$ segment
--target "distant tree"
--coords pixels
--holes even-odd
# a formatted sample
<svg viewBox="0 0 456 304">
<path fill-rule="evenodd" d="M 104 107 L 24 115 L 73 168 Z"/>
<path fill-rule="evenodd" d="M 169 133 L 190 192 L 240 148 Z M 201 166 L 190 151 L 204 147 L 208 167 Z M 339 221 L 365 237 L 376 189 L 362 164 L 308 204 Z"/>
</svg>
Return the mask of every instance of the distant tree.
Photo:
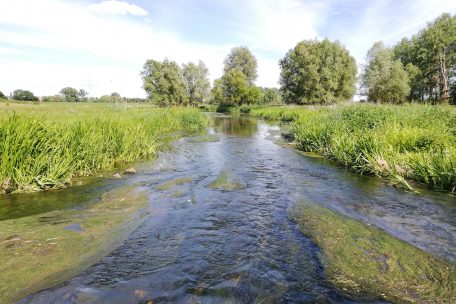
<svg viewBox="0 0 456 304">
<path fill-rule="evenodd" d="M 231 50 L 224 62 L 224 73 L 222 77 L 214 82 L 214 87 L 212 90 L 213 99 L 220 104 L 229 105 L 237 105 L 257 103 L 261 96 L 261 89 L 257 87 L 253 83 L 257 77 L 257 62 L 255 58 L 246 47 L 238 47 Z"/>
<path fill-rule="evenodd" d="M 282 97 L 280 93 L 280 90 L 276 88 L 261 88 L 262 92 L 261 97 L 259 103 L 262 104 L 268 105 L 269 104 L 277 105 L 282 103 Z"/>
<path fill-rule="evenodd" d="M 232 70 L 237 69 L 241 71 L 244 75 L 249 84 L 253 84 L 257 77 L 257 61 L 256 59 L 247 47 L 240 46 L 232 49 L 230 53 L 226 58 L 224 62 L 224 72 L 225 74 Z"/>
<path fill-rule="evenodd" d="M 410 100 L 428 101 L 433 103 L 440 102 L 447 102 L 450 97 L 452 84 L 456 82 L 456 15 L 447 14 L 443 14 L 432 22 L 424 29 L 410 39 L 404 38 L 394 47 L 394 52 L 395 58 L 400 60 L 407 71 L 413 71 L 409 76 L 411 83 L 411 91 L 409 97 Z"/>
<path fill-rule="evenodd" d="M 189 103 L 192 105 L 196 105 L 197 102 L 203 102 L 207 97 L 209 95 L 210 83 L 208 79 L 208 70 L 203 61 L 199 61 L 198 65 L 191 63 L 185 64 L 183 65 L 182 74 L 187 94 L 189 98 Z"/>
<path fill-rule="evenodd" d="M 65 102 L 78 102 L 80 101 L 79 92 L 77 89 L 70 87 L 66 87 L 60 90 L 62 91 L 59 92 L 62 96 Z"/>
<path fill-rule="evenodd" d="M 88 101 L 88 100 L 87 96 L 88 98 L 89 93 L 83 89 L 80 89 L 78 93 L 79 102 L 80 101 L 84 101 L 84 102 Z"/>
<path fill-rule="evenodd" d="M 393 52 L 392 50 L 384 46 L 382 42 L 376 42 L 368 52 L 367 58 L 367 62 L 361 77 L 361 82 L 362 94 L 368 97 L 368 100 L 372 102 L 389 103 L 401 104 L 405 101 L 410 92 L 409 79 L 408 73 L 404 69 L 400 61 L 394 59 Z"/>
<path fill-rule="evenodd" d="M 292 48 L 280 62 L 281 74 L 280 82 L 282 95 L 286 103 L 309 104 L 329 104 L 350 99 L 354 96 L 357 70 L 355 59 L 349 53 L 347 49 L 338 42 L 332 42 L 325 38 L 323 41 L 311 40 L 303 41 L 297 44 L 293 50 Z"/>
<path fill-rule="evenodd" d="M 224 74 L 221 79 L 214 81 L 214 87 L 212 91 L 215 100 L 219 103 L 226 105 L 235 105 L 250 104 L 257 103 L 260 97 L 261 93 L 260 88 L 250 84 L 246 78 L 243 72 L 239 69 L 231 69 Z"/>
<path fill-rule="evenodd" d="M 187 105 L 188 99 L 185 85 L 181 76 L 181 71 L 179 66 L 173 61 L 166 59 L 162 62 L 154 60 L 147 60 L 141 73 L 143 80 L 143 87 L 148 95 L 149 99 L 156 104 L 160 106 Z"/>
<path fill-rule="evenodd" d="M 4 95 L 2 91 L 0 91 L 0 99 L 8 99 L 7 96 Z"/>
<path fill-rule="evenodd" d="M 219 103 L 219 104 L 223 103 L 223 83 L 221 78 L 214 80 L 213 86 L 211 90 L 211 103 Z"/>
<path fill-rule="evenodd" d="M 37 97 L 31 92 L 27 90 L 23 90 L 19 89 L 17 90 L 15 90 L 12 95 L 12 99 L 20 101 L 39 101 L 39 98 Z"/>
<path fill-rule="evenodd" d="M 46 96 L 42 97 L 41 101 L 44 102 L 63 102 L 64 100 L 62 96 L 58 95 L 53 95 L 55 96 Z"/>
<path fill-rule="evenodd" d="M 111 93 L 111 96 L 115 98 L 121 98 L 121 95 L 119 93 L 115 92 Z"/>
</svg>

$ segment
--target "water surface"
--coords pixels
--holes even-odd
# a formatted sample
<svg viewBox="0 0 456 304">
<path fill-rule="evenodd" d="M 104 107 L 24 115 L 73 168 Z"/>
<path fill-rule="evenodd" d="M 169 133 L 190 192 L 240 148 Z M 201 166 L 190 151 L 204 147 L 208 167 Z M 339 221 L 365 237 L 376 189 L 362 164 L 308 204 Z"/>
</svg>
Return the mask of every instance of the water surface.
<svg viewBox="0 0 456 304">
<path fill-rule="evenodd" d="M 149 190 L 149 216 L 141 226 L 117 249 L 80 275 L 54 288 L 43 291 L 24 299 L 21 303 L 147 303 L 147 301 L 185 303 L 279 303 L 283 302 L 318 303 L 380 303 L 380 301 L 364 296 L 351 297 L 331 285 L 325 277 L 318 256 L 319 250 L 310 240 L 298 232 L 287 211 L 295 204 L 305 200 L 320 204 L 356 219 L 379 227 L 391 234 L 427 251 L 456 263 L 456 206 L 454 196 L 435 193 L 411 193 L 388 186 L 380 179 L 361 177 L 343 170 L 322 159 L 306 157 L 291 149 L 274 143 L 281 138 L 279 129 L 250 119 L 217 116 L 213 120 L 213 133 L 220 134 L 220 141 L 199 142 L 190 138 L 177 141 L 172 152 L 163 153 L 155 162 L 142 164 L 135 176 L 109 183 L 102 182 L 54 193 L 62 199 L 74 200 L 72 193 L 89 193 L 81 201 L 88 202 L 107 187 L 123 183 L 140 184 Z M 245 186 L 233 192 L 208 187 L 222 172 L 227 172 Z M 167 187 L 159 186 L 178 179 L 190 181 Z M 79 204 L 63 202 L 64 208 L 73 208 Z"/>
</svg>

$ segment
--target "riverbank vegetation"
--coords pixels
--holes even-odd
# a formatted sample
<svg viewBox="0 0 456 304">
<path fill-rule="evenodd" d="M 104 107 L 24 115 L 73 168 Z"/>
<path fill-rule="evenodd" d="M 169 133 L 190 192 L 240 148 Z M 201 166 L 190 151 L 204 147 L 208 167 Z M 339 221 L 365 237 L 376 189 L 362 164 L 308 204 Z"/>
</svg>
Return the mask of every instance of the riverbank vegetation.
<svg viewBox="0 0 456 304">
<path fill-rule="evenodd" d="M 371 105 L 367 104 L 333 107 L 258 108 L 251 111 L 252 116 L 268 120 L 288 122 L 292 122 L 292 131 L 295 143 L 300 150 L 311 152 L 316 152 L 335 161 L 339 164 L 361 174 L 370 174 L 394 179 L 407 188 L 411 188 L 407 180 L 413 181 L 424 184 L 433 189 L 452 192 L 456 192 L 456 109 L 450 106 L 412 105 L 405 106 L 383 105 Z"/>
<path fill-rule="evenodd" d="M 90 175 L 99 170 L 110 169 L 117 165 L 144 158 L 154 157 L 160 147 L 166 140 L 166 134 L 174 131 L 197 132 L 202 131 L 207 124 L 207 117 L 197 109 L 184 108 L 160 109 L 127 105 L 120 107 L 110 104 L 66 103 L 42 103 L 37 105 L 9 103 L 0 105 L 0 192 L 27 191 L 65 187 L 70 184 L 72 177 Z"/>
<path fill-rule="evenodd" d="M 456 270 L 455 266 L 391 236 L 379 229 L 345 217 L 333 211 L 309 202 L 298 202 L 293 214 L 293 218 L 297 223 L 300 231 L 311 238 L 323 250 L 321 259 L 327 275 L 335 285 L 354 294 L 370 294 L 375 297 L 383 298 L 394 303 L 456 303 Z"/>
</svg>

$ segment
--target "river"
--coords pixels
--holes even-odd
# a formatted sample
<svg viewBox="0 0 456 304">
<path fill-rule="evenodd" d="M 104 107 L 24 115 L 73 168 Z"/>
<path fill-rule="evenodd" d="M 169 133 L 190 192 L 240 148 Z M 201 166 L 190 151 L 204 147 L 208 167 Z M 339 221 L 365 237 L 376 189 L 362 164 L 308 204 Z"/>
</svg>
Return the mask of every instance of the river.
<svg viewBox="0 0 456 304">
<path fill-rule="evenodd" d="M 241 303 L 385 303 L 380 300 L 362 296 L 351 296 L 333 286 L 326 278 L 319 257 L 319 249 L 313 242 L 298 231 L 294 222 L 290 220 L 289 210 L 303 199 L 319 204 L 352 218 L 377 227 L 400 239 L 456 264 L 456 201 L 453 195 L 422 190 L 418 193 L 397 189 L 374 177 L 359 176 L 342 169 L 321 158 L 305 156 L 282 143 L 278 127 L 246 118 L 233 118 L 214 115 L 209 141 L 205 137 L 183 138 L 174 143 L 171 151 L 161 153 L 157 160 L 136 165 L 138 174 L 119 180 L 98 178 L 82 186 L 49 193 L 11 195 L 0 199 L 0 219 L 7 219 L 27 216 L 57 209 L 75 209 L 90 205 L 99 194 L 122 185 L 139 185 L 148 190 L 148 214 L 140 225 L 120 246 L 80 274 L 55 287 L 41 291 L 25 298 L 19 303 L 224 303 L 228 302 Z M 211 186 L 221 174 L 228 174 L 237 187 L 228 190 Z"/>
</svg>

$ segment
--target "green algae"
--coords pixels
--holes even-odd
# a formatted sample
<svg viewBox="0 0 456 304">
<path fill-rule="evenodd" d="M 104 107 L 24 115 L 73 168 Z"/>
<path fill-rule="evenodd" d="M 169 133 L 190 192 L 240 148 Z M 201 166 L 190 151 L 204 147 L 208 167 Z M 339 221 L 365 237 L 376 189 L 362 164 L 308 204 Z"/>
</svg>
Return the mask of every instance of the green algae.
<svg viewBox="0 0 456 304">
<path fill-rule="evenodd" d="M 226 170 L 222 170 L 215 180 L 213 182 L 209 184 L 209 188 L 223 190 L 228 191 L 232 191 L 245 188 L 245 185 L 237 178 L 233 176 Z"/>
<path fill-rule="evenodd" d="M 180 185 L 187 184 L 192 182 L 192 178 L 188 177 L 181 177 L 183 178 L 178 178 L 164 183 L 156 187 L 156 189 L 161 191 L 166 190 L 168 190 L 174 187 L 175 186 Z"/>
<path fill-rule="evenodd" d="M 141 221 L 141 217 L 138 211 L 144 208 L 147 203 L 147 195 L 145 191 L 140 191 L 131 186 L 115 190 L 104 194 L 99 202 L 85 210 L 60 210 L 38 215 L 2 221 L 0 223 L 0 283 L 0 303 L 10 303 L 42 289 L 51 287 L 79 273 L 85 268 L 91 265 L 104 255 L 116 248 Z M 77 231 L 65 228 L 72 224 L 77 224 L 81 229 Z"/>
<path fill-rule="evenodd" d="M 326 274 L 335 285 L 354 294 L 365 293 L 397 303 L 456 303 L 456 270 L 455 266 L 439 258 L 425 252 L 403 241 L 397 239 L 379 229 L 348 218 L 326 208 L 307 202 L 301 202 L 296 206 L 293 216 L 298 225 L 300 231 L 311 238 L 322 250 L 322 261 Z"/>
</svg>

